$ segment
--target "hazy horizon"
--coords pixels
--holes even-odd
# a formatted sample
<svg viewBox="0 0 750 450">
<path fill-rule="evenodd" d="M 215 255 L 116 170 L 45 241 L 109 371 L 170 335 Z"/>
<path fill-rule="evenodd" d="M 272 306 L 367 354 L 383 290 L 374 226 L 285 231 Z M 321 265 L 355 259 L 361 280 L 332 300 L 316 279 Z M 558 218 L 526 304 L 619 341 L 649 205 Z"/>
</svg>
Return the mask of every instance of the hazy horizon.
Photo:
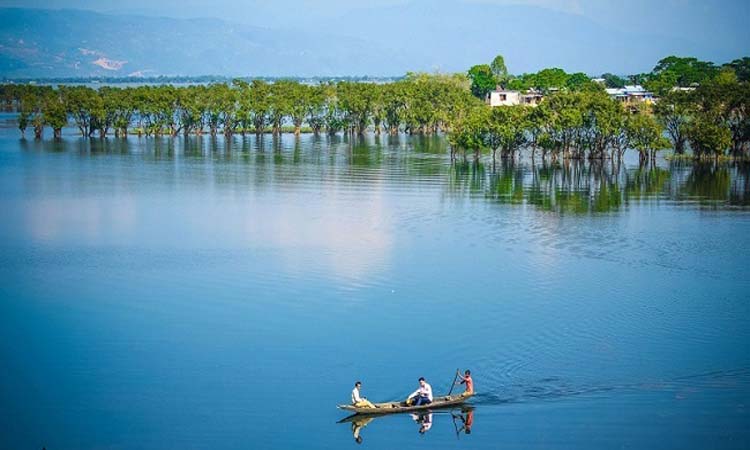
<svg viewBox="0 0 750 450">
<path fill-rule="evenodd" d="M 99 27 L 99 35 L 79 36 L 91 32 L 86 24 L 65 24 L 65 33 L 47 37 L 48 23 L 37 26 L 4 22 L 3 44 L 0 48 L 0 76 L 70 76 L 80 70 L 82 76 L 126 76 L 132 73 L 160 75 L 254 75 L 259 76 L 400 75 L 407 71 L 463 72 L 472 64 L 487 63 L 496 54 L 504 54 L 511 73 L 533 72 L 546 67 L 560 67 L 570 72 L 633 74 L 651 70 L 660 58 L 673 54 L 700 58 L 721 64 L 750 54 L 750 2 L 726 1 L 669 0 L 656 3 L 644 0 L 603 2 L 591 0 L 371 0 L 365 5 L 339 0 L 281 0 L 276 2 L 219 0 L 208 3 L 196 0 L 130 1 L 124 6 L 115 0 L 0 0 L 0 8 L 74 9 L 122 17 L 136 15 L 148 18 L 190 19 L 205 18 L 222 20 L 239 25 L 232 36 L 215 37 L 221 26 L 201 37 L 207 47 L 237 47 L 224 58 L 245 58 L 247 64 L 216 64 L 208 58 L 203 66 L 221 69 L 220 74 L 201 67 L 193 58 L 206 58 L 205 53 L 183 54 L 188 50 L 163 48 L 160 58 L 137 57 L 128 40 L 133 34 L 116 28 Z M 112 61 L 123 61 L 123 70 L 91 68 L 93 62 L 74 54 L 82 47 Z M 44 60 L 29 60 L 29 54 L 43 52 L 55 58 L 62 54 L 67 61 L 56 66 Z M 185 64 L 161 65 L 171 55 Z M 177 35 L 173 29 L 158 28 L 163 35 Z M 277 61 L 283 56 L 289 60 L 299 59 L 298 64 Z M 266 54 L 252 50 L 266 46 Z"/>
</svg>

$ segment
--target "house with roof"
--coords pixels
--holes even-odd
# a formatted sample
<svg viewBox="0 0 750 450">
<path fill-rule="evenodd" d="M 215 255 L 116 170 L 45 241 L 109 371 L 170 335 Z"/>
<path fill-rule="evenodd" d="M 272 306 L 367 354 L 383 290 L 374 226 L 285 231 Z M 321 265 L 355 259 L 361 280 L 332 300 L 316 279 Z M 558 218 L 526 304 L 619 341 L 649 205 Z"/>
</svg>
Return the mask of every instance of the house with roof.
<svg viewBox="0 0 750 450">
<path fill-rule="evenodd" d="M 521 105 L 526 106 L 536 106 L 541 102 L 543 95 L 539 92 L 532 90 L 523 93 L 519 91 L 503 89 L 499 88 L 489 93 L 488 101 L 491 107 L 504 106 L 517 106 Z"/>
<path fill-rule="evenodd" d="M 691 92 L 696 90 L 698 85 L 694 86 L 692 85 L 687 87 L 682 87 L 676 86 L 671 89 L 672 92 Z"/>
<path fill-rule="evenodd" d="M 494 107 L 501 106 L 514 106 L 520 104 L 520 92 L 518 91 L 499 89 L 490 92 L 489 97 L 489 102 L 490 106 Z"/>
<path fill-rule="evenodd" d="M 654 102 L 654 95 L 646 90 L 642 85 L 627 85 L 622 88 L 609 88 L 605 89 L 608 95 L 612 98 L 627 104 L 633 104 L 645 102 Z"/>
</svg>

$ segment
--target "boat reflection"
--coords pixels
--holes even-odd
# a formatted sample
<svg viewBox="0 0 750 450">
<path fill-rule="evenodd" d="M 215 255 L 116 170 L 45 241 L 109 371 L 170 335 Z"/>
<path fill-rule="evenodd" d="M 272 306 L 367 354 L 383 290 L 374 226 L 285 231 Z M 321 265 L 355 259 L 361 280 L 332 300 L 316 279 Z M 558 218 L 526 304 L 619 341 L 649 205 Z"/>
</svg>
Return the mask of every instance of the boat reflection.
<svg viewBox="0 0 750 450">
<path fill-rule="evenodd" d="M 436 410 L 427 410 L 416 413 L 409 414 L 409 416 L 418 426 L 417 430 L 418 434 L 423 435 L 430 431 L 433 426 L 435 418 L 441 416 L 450 416 L 457 439 L 463 434 L 467 435 L 471 435 L 474 417 L 474 408 L 470 406 L 450 410 L 446 409 Z M 393 415 L 374 415 L 354 414 L 339 421 L 338 423 L 350 423 L 352 434 L 354 441 L 360 445 L 363 441 L 362 431 L 371 423 L 376 420 L 395 416 Z M 445 422 L 442 419 L 438 422 Z M 398 416 L 404 416 L 402 413 Z"/>
<path fill-rule="evenodd" d="M 366 427 L 369 423 L 375 420 L 375 416 L 368 416 L 364 417 L 360 417 L 357 419 L 351 421 L 351 425 L 353 437 L 355 441 L 359 444 L 363 443 L 363 439 L 360 434 L 362 429 Z"/>
<path fill-rule="evenodd" d="M 419 433 L 423 434 L 430 430 L 432 426 L 433 420 L 433 412 L 429 411 L 423 413 L 415 414 L 411 414 L 411 416 L 416 423 L 419 424 Z"/>
<path fill-rule="evenodd" d="M 460 437 L 461 433 L 467 434 L 471 434 L 473 422 L 474 414 L 473 408 L 466 408 L 466 410 L 461 412 L 461 414 L 451 414 L 456 432 L 457 437 Z M 460 420 L 461 426 L 458 425 L 457 420 Z"/>
</svg>

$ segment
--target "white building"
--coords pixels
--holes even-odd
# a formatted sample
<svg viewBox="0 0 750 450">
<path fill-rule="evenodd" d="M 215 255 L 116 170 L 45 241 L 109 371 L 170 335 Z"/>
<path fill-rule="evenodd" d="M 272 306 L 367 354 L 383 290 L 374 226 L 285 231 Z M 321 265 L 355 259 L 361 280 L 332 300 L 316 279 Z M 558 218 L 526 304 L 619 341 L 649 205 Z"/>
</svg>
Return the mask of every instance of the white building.
<svg viewBox="0 0 750 450">
<path fill-rule="evenodd" d="M 519 91 L 498 89 L 491 92 L 489 98 L 489 103 L 491 107 L 504 106 L 515 106 L 519 105 L 530 106 L 537 106 L 543 97 L 541 93 L 533 91 L 533 90 L 526 93 L 522 93 Z"/>
<path fill-rule="evenodd" d="M 498 89 L 499 90 L 491 91 L 489 101 L 491 107 L 504 106 L 513 106 L 521 104 L 521 95 L 519 91 L 502 90 Z"/>
<path fill-rule="evenodd" d="M 653 93 L 647 91 L 640 85 L 627 85 L 622 88 L 609 88 L 605 89 L 609 96 L 625 103 L 629 103 L 652 102 L 654 99 Z"/>
</svg>

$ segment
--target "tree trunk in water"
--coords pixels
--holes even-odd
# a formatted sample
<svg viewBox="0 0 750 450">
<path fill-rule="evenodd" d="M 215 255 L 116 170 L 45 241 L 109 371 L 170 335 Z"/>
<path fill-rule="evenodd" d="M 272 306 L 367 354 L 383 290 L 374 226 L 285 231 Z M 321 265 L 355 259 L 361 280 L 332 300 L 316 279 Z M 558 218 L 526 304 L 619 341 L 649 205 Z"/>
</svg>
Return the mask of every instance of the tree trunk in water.
<svg viewBox="0 0 750 450">
<path fill-rule="evenodd" d="M 62 136 L 62 128 L 54 128 L 53 131 L 54 139 L 56 140 L 60 140 Z"/>
<path fill-rule="evenodd" d="M 35 126 L 34 129 L 35 138 L 36 140 L 40 140 L 42 138 L 43 128 L 44 127 L 39 126 Z"/>
<path fill-rule="evenodd" d="M 676 141 L 675 142 L 675 154 L 680 154 L 680 155 L 684 154 L 685 148 L 685 142 L 682 140 L 678 140 Z"/>
</svg>

